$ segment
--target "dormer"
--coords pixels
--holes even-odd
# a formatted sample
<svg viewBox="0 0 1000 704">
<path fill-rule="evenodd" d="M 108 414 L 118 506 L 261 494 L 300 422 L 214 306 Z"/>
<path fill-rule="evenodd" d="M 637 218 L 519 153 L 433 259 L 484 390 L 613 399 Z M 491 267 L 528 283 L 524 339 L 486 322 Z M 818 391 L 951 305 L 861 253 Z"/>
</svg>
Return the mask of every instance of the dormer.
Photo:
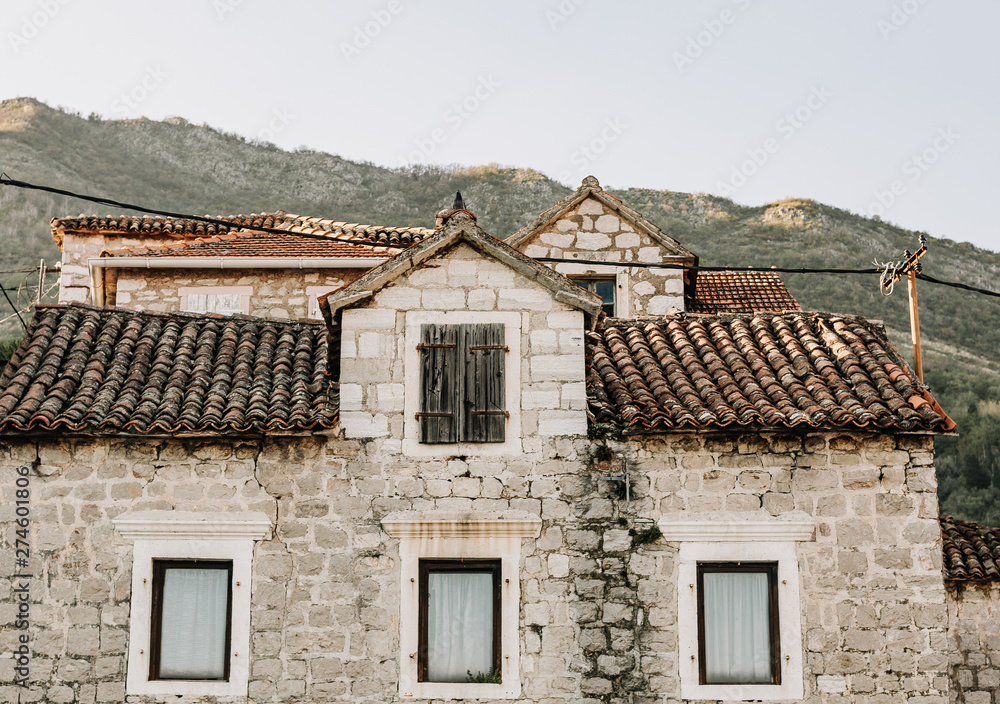
<svg viewBox="0 0 1000 704">
<path fill-rule="evenodd" d="M 331 366 L 340 381 L 341 422 L 346 438 L 380 438 L 383 449 L 413 457 L 437 457 L 457 455 L 511 455 L 535 449 L 541 437 L 584 435 L 587 431 L 584 330 L 601 312 L 601 300 L 551 269 L 527 257 L 482 230 L 468 211 L 461 209 L 446 215 L 444 228 L 341 289 L 319 299 L 333 340 Z"/>
<path fill-rule="evenodd" d="M 688 288 L 684 270 L 678 267 L 697 265 L 697 257 L 647 219 L 601 188 L 596 177 L 587 176 L 578 189 L 507 239 L 507 244 L 533 258 L 574 259 L 580 262 L 552 262 L 547 264 L 579 285 L 601 296 L 605 312 L 612 317 L 628 318 L 644 315 L 664 315 L 672 310 L 685 311 L 685 292 Z M 659 262 L 679 268 L 648 267 Z M 635 263 L 643 266 L 621 267 L 621 263 Z"/>
</svg>

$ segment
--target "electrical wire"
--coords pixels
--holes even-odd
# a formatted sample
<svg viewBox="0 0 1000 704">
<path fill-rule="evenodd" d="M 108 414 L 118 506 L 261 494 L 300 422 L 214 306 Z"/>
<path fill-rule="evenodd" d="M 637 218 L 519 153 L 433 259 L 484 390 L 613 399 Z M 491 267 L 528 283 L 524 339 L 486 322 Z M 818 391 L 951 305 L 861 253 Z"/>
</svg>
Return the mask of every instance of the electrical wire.
<svg viewBox="0 0 1000 704">
<path fill-rule="evenodd" d="M 774 266 L 766 267 L 703 266 L 641 262 L 617 262 L 593 260 L 544 257 L 533 257 L 537 262 L 568 263 L 589 265 L 612 266 L 627 268 L 648 268 L 682 270 L 699 271 L 742 271 L 810 274 L 817 273 L 858 274 L 869 275 L 879 273 L 880 269 L 874 268 L 862 269 L 828 268 L 778 267 Z"/>
<path fill-rule="evenodd" d="M 922 273 L 917 273 L 916 276 L 919 279 L 924 280 L 930 283 L 952 287 L 977 293 L 984 295 L 1000 298 L 1000 292 L 984 289 L 956 282 L 952 282 L 940 280 Z"/>
<path fill-rule="evenodd" d="M 340 242 L 355 245 L 404 249 L 411 244 L 379 243 L 332 237 L 276 228 L 248 225 L 221 219 L 171 212 L 55 188 L 12 179 L 5 173 L 0 173 L 0 185 L 43 191 L 96 203 L 178 219 L 197 221 L 233 229 L 294 236 L 331 242 Z M 643 268 L 674 269 L 696 271 L 742 271 L 811 274 L 840 274 L 861 275 L 880 274 L 880 289 L 885 296 L 892 292 L 891 284 L 886 285 L 886 281 L 895 271 L 897 265 L 888 263 L 865 269 L 791 267 L 755 267 L 697 266 L 678 264 L 639 262 L 613 262 L 593 260 L 546 257 L 536 257 L 541 262 Z M 918 272 L 917 278 L 936 284 L 948 286 L 994 297 L 1000 297 L 1000 293 L 955 282 L 946 282 Z M 13 273 L 27 273 L 38 271 L 37 267 L 32 269 L 0 271 L 0 274 Z M 8 299 L 6 289 L 0 288 Z"/>
<path fill-rule="evenodd" d="M 0 291 L 2 291 L 3 295 L 14 311 L 20 321 L 23 328 L 26 332 L 27 327 L 23 318 L 21 317 L 20 312 L 17 307 L 11 300 L 6 288 L 0 283 Z"/>
<path fill-rule="evenodd" d="M 0 185 L 43 191 L 100 204 L 148 213 L 177 219 L 198 221 L 225 227 L 234 230 L 246 230 L 264 232 L 272 234 L 291 235 L 330 242 L 338 242 L 366 246 L 392 248 L 407 248 L 410 244 L 382 243 L 372 242 L 365 240 L 355 240 L 260 226 L 246 225 L 221 219 L 173 212 L 155 209 L 139 205 L 120 202 L 100 197 L 81 194 L 66 190 L 11 179 L 6 173 L 0 173 Z"/>
</svg>

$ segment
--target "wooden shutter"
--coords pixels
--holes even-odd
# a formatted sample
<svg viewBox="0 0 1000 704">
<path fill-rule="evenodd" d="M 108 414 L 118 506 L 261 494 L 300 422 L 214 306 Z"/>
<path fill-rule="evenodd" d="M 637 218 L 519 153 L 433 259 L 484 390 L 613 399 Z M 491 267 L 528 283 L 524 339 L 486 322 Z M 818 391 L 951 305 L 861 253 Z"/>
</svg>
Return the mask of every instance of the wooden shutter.
<svg viewBox="0 0 1000 704">
<path fill-rule="evenodd" d="M 463 441 L 474 442 L 504 442 L 508 414 L 505 405 L 505 378 L 506 350 L 503 324 L 471 324 L 460 326 L 465 365 L 463 412 L 461 435 Z"/>
<path fill-rule="evenodd" d="M 454 443 L 458 441 L 460 385 L 463 380 L 458 361 L 458 325 L 421 325 L 421 341 L 418 348 L 420 361 L 420 410 L 418 414 L 420 443 Z"/>
</svg>

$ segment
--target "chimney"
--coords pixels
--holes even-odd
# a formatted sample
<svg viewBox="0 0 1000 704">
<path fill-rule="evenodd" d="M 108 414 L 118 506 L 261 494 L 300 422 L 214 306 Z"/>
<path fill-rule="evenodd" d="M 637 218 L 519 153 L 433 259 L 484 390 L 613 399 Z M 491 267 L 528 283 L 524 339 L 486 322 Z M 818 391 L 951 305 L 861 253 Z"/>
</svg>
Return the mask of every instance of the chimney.
<svg viewBox="0 0 1000 704">
<path fill-rule="evenodd" d="M 467 213 L 473 220 L 477 219 L 475 215 L 468 211 L 463 197 L 460 191 L 456 191 L 455 199 L 451 210 L 441 210 L 435 216 L 435 227 L 440 228 L 447 222 L 449 218 L 459 212 Z"/>
</svg>

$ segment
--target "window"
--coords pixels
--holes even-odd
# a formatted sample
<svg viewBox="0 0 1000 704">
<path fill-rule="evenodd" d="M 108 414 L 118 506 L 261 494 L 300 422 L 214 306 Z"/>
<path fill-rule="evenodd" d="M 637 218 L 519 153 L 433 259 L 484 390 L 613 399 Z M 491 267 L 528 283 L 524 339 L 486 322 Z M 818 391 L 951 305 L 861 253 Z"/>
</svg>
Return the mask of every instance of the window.
<svg viewBox="0 0 1000 704">
<path fill-rule="evenodd" d="M 681 514 L 663 517 L 657 522 L 666 541 L 679 543 L 677 566 L 677 624 L 681 694 L 682 699 L 743 701 L 801 699 L 804 695 L 801 614 L 799 595 L 798 542 L 814 540 L 815 527 L 813 519 L 800 511 L 777 516 L 750 514 L 738 519 L 732 514 L 702 514 L 690 519 Z"/>
<path fill-rule="evenodd" d="M 322 286 L 307 286 L 305 290 L 308 302 L 307 318 L 311 320 L 323 320 L 323 316 L 318 301 L 318 297 L 332 292 L 338 288 L 336 285 L 324 285 Z"/>
<path fill-rule="evenodd" d="M 571 277 L 574 283 L 600 296 L 603 302 L 602 310 L 610 317 L 616 316 L 616 280 L 614 276 L 606 276 L 604 277 Z"/>
<path fill-rule="evenodd" d="M 179 561 L 153 560 L 151 639 L 150 643 L 150 680 L 170 679 L 191 680 L 228 680 L 231 623 L 232 561 Z"/>
<path fill-rule="evenodd" d="M 423 443 L 487 442 L 500 443 L 505 441 L 506 425 L 509 415 L 505 409 L 505 358 L 508 348 L 505 344 L 504 325 L 483 323 L 450 325 L 422 324 L 418 348 L 420 367 L 420 383 L 419 440 Z"/>
<path fill-rule="evenodd" d="M 265 514 L 257 512 L 237 513 L 153 511 L 122 514 L 112 521 L 119 535 L 133 541 L 129 636 L 126 679 L 126 695 L 246 698 L 248 692 L 250 635 L 250 603 L 254 544 L 269 535 L 272 525 Z"/>
<path fill-rule="evenodd" d="M 181 307 L 184 311 L 202 313 L 215 313 L 223 315 L 248 314 L 250 307 L 250 297 L 253 291 L 251 286 L 208 286 L 204 287 L 183 287 L 178 290 L 181 297 Z"/>
<path fill-rule="evenodd" d="M 438 512 L 397 512 L 384 517 L 382 526 L 391 537 L 399 539 L 400 572 L 399 655 L 399 695 L 401 699 L 439 700 L 466 699 L 519 699 L 521 692 L 519 668 L 520 566 L 522 540 L 538 538 L 542 519 L 528 512 L 509 510 L 501 513 L 479 512 L 473 515 Z"/>
<path fill-rule="evenodd" d="M 496 560 L 420 560 L 420 598 L 418 662 L 418 680 L 422 682 L 488 682 L 500 679 L 500 617 L 501 613 L 500 562 Z"/>
<path fill-rule="evenodd" d="M 700 684 L 780 684 L 780 646 L 777 636 L 780 631 L 778 619 L 777 563 L 699 563 L 697 567 L 699 666 Z"/>
</svg>

